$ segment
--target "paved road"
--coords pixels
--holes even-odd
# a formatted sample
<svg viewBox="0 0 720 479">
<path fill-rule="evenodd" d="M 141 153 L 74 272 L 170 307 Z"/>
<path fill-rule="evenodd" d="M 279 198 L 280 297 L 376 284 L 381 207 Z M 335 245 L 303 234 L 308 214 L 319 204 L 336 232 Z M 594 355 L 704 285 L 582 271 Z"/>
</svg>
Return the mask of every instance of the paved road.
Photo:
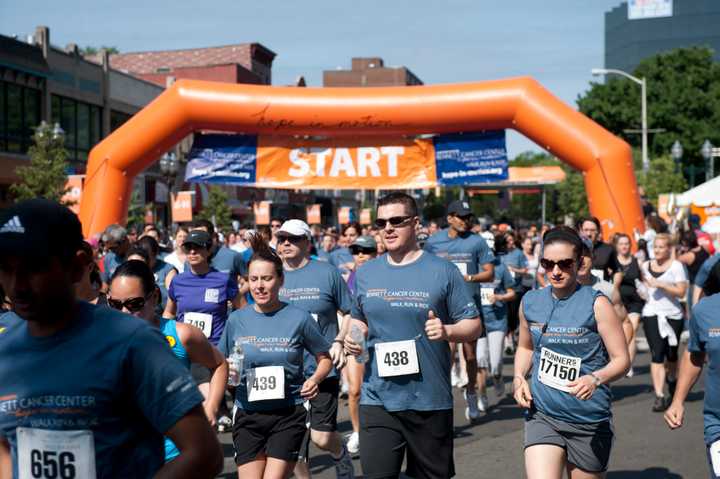
<svg viewBox="0 0 720 479">
<path fill-rule="evenodd" d="M 616 440 L 607 479 L 691 479 L 708 477 L 704 444 L 702 438 L 702 407 L 703 391 L 700 382 L 691 393 L 686 408 L 686 425 L 678 431 L 671 431 L 665 426 L 661 414 L 651 412 L 653 396 L 650 390 L 649 355 L 641 352 L 637 357 L 634 377 L 621 380 L 613 386 Z M 455 459 L 458 478 L 524 478 L 524 467 L 522 451 L 523 431 L 522 412 L 508 396 L 498 403 L 490 391 L 490 401 L 493 407 L 477 424 L 469 425 L 464 417 L 464 405 L 460 391 L 455 389 Z M 315 450 L 311 462 L 313 477 L 319 479 L 335 478 L 331 457 Z M 225 448 L 226 460 L 224 478 L 236 478 L 229 435 L 224 433 L 221 437 Z M 344 400 L 340 413 L 341 431 L 348 433 L 350 426 Z M 512 367 L 507 357 L 505 371 L 508 382 Z M 355 461 L 358 478 L 361 471 L 359 461 Z"/>
</svg>

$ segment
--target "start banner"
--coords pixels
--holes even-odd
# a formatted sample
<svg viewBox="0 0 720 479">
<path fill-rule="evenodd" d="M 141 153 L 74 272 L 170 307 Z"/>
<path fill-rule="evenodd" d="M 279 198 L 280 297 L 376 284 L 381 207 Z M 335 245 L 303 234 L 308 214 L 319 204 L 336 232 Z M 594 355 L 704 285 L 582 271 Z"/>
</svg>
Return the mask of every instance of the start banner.
<svg viewBox="0 0 720 479">
<path fill-rule="evenodd" d="M 416 139 L 392 137 L 309 139 L 305 138 L 212 134 L 197 134 L 195 138 L 186 170 L 186 182 L 222 183 L 267 188 L 304 189 L 413 189 L 447 185 L 474 184 L 501 181 L 508 178 L 508 166 L 504 130 L 491 132 L 455 134 Z"/>
</svg>

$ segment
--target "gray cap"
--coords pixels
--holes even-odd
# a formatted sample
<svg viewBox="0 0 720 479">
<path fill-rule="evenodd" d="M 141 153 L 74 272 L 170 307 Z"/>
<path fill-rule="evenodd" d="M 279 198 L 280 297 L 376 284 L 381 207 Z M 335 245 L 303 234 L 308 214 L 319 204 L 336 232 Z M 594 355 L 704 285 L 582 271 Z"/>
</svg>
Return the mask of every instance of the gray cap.
<svg viewBox="0 0 720 479">
<path fill-rule="evenodd" d="M 370 236 L 365 235 L 363 236 L 359 236 L 350 246 L 357 246 L 363 248 L 373 249 L 377 249 L 377 244 L 374 238 Z"/>
<path fill-rule="evenodd" d="M 469 203 L 464 200 L 458 200 L 451 202 L 447 209 L 447 215 L 466 216 L 472 214 Z"/>
<path fill-rule="evenodd" d="M 196 229 L 190 231 L 187 236 L 183 243 L 183 246 L 192 244 L 200 246 L 209 250 L 212 245 L 211 237 L 207 232 L 203 230 Z"/>
</svg>

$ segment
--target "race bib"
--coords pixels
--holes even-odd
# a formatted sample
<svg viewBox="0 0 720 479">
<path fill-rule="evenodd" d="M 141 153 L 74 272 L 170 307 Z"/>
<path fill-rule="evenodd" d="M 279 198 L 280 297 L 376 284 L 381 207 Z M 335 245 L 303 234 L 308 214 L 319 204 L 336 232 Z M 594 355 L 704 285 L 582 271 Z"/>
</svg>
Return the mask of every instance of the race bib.
<svg viewBox="0 0 720 479">
<path fill-rule="evenodd" d="M 18 427 L 17 432 L 18 462 L 19 479 L 71 479 L 92 478 L 96 477 L 94 439 L 92 431 L 88 430 L 66 431 L 60 431 Z"/>
<path fill-rule="evenodd" d="M 467 267 L 468 267 L 467 263 L 456 262 L 452 263 L 456 266 L 463 276 L 467 275 Z"/>
<path fill-rule="evenodd" d="M 379 343 L 375 345 L 375 354 L 379 377 L 389 377 L 415 374 L 419 373 L 419 366 L 415 340 L 406 340 L 393 342 Z"/>
<path fill-rule="evenodd" d="M 213 303 L 217 304 L 219 301 L 220 294 L 220 290 L 215 288 L 208 288 L 205 290 L 205 294 L 204 301 L 207 303 Z"/>
<path fill-rule="evenodd" d="M 720 476 L 720 439 L 711 444 L 709 451 L 710 451 L 710 457 L 714 474 L 716 476 Z"/>
<path fill-rule="evenodd" d="M 248 390 L 248 401 L 251 402 L 265 400 L 285 399 L 285 389 L 284 384 L 285 378 L 283 366 L 266 366 L 264 367 L 258 367 L 250 370 L 247 378 Z"/>
<path fill-rule="evenodd" d="M 494 296 L 494 287 L 482 287 L 480 291 L 481 297 L 481 306 L 490 306 L 495 303 Z"/>
<path fill-rule="evenodd" d="M 580 374 L 581 358 L 559 354 L 547 348 L 541 348 L 540 361 L 538 374 L 538 378 L 542 383 L 546 385 L 562 391 L 569 392 L 570 388 L 567 385 L 578 378 Z"/>
<path fill-rule="evenodd" d="M 205 336 L 209 338 L 212 332 L 212 315 L 205 313 L 189 312 L 184 313 L 184 322 L 192 325 L 196 327 L 202 331 Z"/>
<path fill-rule="evenodd" d="M 591 272 L 591 274 L 600 280 L 604 280 L 604 273 L 602 269 L 592 269 Z"/>
</svg>

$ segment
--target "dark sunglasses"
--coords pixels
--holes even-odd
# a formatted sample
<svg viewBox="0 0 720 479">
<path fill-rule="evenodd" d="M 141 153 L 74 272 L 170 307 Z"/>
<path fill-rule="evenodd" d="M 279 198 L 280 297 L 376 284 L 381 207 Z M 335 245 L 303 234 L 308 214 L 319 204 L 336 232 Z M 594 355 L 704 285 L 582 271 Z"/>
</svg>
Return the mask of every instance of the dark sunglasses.
<svg viewBox="0 0 720 479">
<path fill-rule="evenodd" d="M 458 215 L 453 215 L 457 218 L 463 221 L 463 222 L 467 222 L 473 219 L 473 214 L 469 214 L 467 215 L 462 215 L 464 216 Z"/>
<path fill-rule="evenodd" d="M 399 227 L 405 223 L 414 216 L 396 216 L 387 219 L 381 218 L 377 218 L 374 223 L 377 228 L 384 229 L 388 223 L 394 227 Z"/>
<path fill-rule="evenodd" d="M 357 255 L 361 253 L 368 255 L 377 253 L 377 250 L 373 248 L 354 247 L 350 247 L 349 249 L 352 255 Z"/>
<path fill-rule="evenodd" d="M 303 236 L 281 235 L 277 235 L 277 238 L 278 244 L 282 244 L 286 241 L 290 242 L 292 244 L 297 244 L 303 241 L 307 237 Z"/>
<path fill-rule="evenodd" d="M 204 245 L 193 243 L 186 243 L 182 245 L 182 249 L 185 253 L 189 253 L 191 250 L 210 249 L 206 246 L 208 245 Z"/>
<path fill-rule="evenodd" d="M 131 298 L 124 301 L 121 301 L 109 298 L 107 300 L 109 306 L 114 309 L 121 311 L 125 307 L 130 313 L 135 313 L 143 309 L 146 303 L 146 297 L 134 297 L 136 298 Z"/>
<path fill-rule="evenodd" d="M 546 272 L 550 272 L 554 269 L 556 265 L 563 271 L 571 271 L 577 260 L 573 258 L 568 258 L 557 261 L 553 261 L 548 259 L 542 258 L 539 262 Z"/>
</svg>

